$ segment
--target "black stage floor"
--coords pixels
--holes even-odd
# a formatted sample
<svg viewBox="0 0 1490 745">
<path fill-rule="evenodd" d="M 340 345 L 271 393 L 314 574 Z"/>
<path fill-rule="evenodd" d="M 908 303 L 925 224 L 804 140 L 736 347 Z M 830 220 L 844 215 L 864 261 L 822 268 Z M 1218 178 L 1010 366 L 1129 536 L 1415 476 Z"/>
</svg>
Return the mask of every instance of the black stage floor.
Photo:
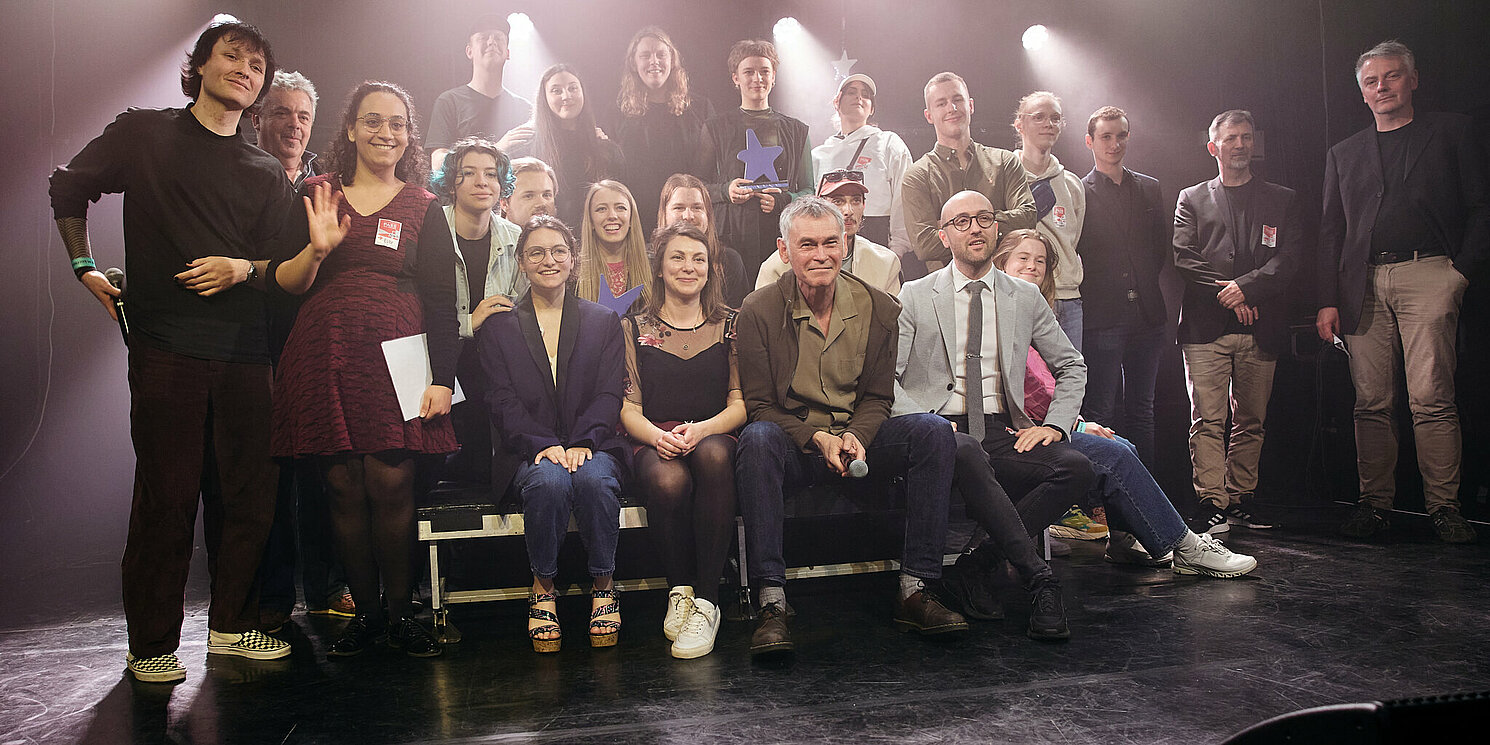
<svg viewBox="0 0 1490 745">
<path fill-rule="evenodd" d="M 124 627 L 117 601 L 79 590 L 96 607 L 51 625 L 11 626 L 0 632 L 0 743 L 172 743 L 815 742 L 1213 743 L 1265 718 L 1311 706 L 1485 689 L 1490 686 L 1489 544 L 1453 548 L 1435 542 L 1425 518 L 1399 517 L 1391 544 L 1351 544 L 1330 534 L 1343 506 L 1287 509 L 1285 529 L 1265 532 L 1234 529 L 1228 544 L 1260 558 L 1255 575 L 1236 581 L 1203 580 L 1104 564 L 1100 542 L 1077 545 L 1072 557 L 1054 561 L 1066 587 L 1074 638 L 1067 644 L 1039 644 L 1024 638 L 1022 593 L 1006 592 L 1007 621 L 977 624 L 963 639 L 943 644 L 896 633 L 890 622 L 891 574 L 797 582 L 788 591 L 797 610 L 798 655 L 786 665 L 752 665 L 747 655 L 749 624 L 726 623 L 714 654 L 695 661 L 672 661 L 660 631 L 661 591 L 625 595 L 623 642 L 612 650 L 591 650 L 584 642 L 585 599 L 565 598 L 559 610 L 570 638 L 557 656 L 538 657 L 527 647 L 521 602 L 455 606 L 454 619 L 467 637 L 439 660 L 413 660 L 382 649 L 348 661 L 326 662 L 322 652 L 339 623 L 297 614 L 288 633 L 296 654 L 276 664 L 205 656 L 206 617 L 200 571 L 194 578 L 181 654 L 190 676 L 177 687 L 136 683 L 123 673 Z M 9 602 L 24 603 L 27 592 L 9 592 Z"/>
</svg>

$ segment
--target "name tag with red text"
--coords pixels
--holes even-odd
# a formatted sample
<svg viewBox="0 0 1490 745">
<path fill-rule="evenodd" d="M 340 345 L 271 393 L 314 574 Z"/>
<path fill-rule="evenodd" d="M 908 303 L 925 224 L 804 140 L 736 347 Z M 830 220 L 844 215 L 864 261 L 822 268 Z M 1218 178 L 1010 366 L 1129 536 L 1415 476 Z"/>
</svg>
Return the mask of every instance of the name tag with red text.
<svg viewBox="0 0 1490 745">
<path fill-rule="evenodd" d="M 374 244 L 398 250 L 402 227 L 401 222 L 380 218 Z"/>
<path fill-rule="evenodd" d="M 1273 226 L 1264 225 L 1262 229 L 1262 244 L 1271 248 L 1276 248 L 1277 236 L 1277 227 Z"/>
</svg>

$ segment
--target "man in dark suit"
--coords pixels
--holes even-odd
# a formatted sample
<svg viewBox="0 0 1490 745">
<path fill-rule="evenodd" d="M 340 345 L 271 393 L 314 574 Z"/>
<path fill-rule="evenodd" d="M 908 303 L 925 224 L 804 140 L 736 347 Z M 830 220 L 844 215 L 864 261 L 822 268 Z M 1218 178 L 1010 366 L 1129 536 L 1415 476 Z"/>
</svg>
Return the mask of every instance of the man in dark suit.
<svg viewBox="0 0 1490 745">
<path fill-rule="evenodd" d="M 1327 158 L 1321 238 L 1317 331 L 1327 343 L 1345 337 L 1356 395 L 1354 413 L 1361 500 L 1340 530 L 1348 536 L 1365 539 L 1389 529 L 1387 514 L 1394 502 L 1397 445 L 1394 407 L 1397 355 L 1402 353 L 1426 505 L 1439 538 L 1450 543 L 1472 543 L 1476 533 L 1459 513 L 1461 435 L 1455 398 L 1456 334 L 1463 292 L 1490 247 L 1490 225 L 1484 157 L 1471 133 L 1471 119 L 1458 114 L 1415 114 L 1411 99 L 1418 82 L 1412 51 L 1397 41 L 1387 41 L 1363 53 L 1356 63 L 1356 77 L 1375 123 L 1333 147 Z"/>
<path fill-rule="evenodd" d="M 1086 143 L 1093 156 L 1094 168 L 1083 178 L 1087 211 L 1077 250 L 1085 267 L 1081 293 L 1085 307 L 1083 354 L 1088 367 L 1087 391 L 1081 407 L 1086 420 L 1119 425 L 1147 467 L 1154 468 L 1154 396 L 1159 363 L 1166 341 L 1167 310 L 1159 282 L 1160 272 L 1170 260 L 1166 223 L 1170 216 L 1162 204 L 1159 181 L 1124 166 L 1130 124 L 1124 110 L 1106 105 L 1092 114 L 1088 121 Z M 1123 416 L 1118 416 L 1119 391 L 1123 402 Z"/>
<path fill-rule="evenodd" d="M 1183 350 L 1193 410 L 1189 440 L 1195 490 L 1200 501 L 1190 525 L 1195 533 L 1222 533 L 1233 524 L 1257 529 L 1273 527 L 1244 504 L 1256 488 L 1266 413 L 1278 354 L 1287 343 L 1288 313 L 1287 287 L 1298 266 L 1302 227 L 1295 191 L 1255 177 L 1250 169 L 1255 125 L 1249 111 L 1230 110 L 1218 115 L 1210 125 L 1208 150 L 1218 163 L 1219 177 L 1183 190 L 1177 203 L 1173 241 L 1175 265 L 1185 282 L 1178 338 Z M 1233 421 L 1228 445 L 1225 427 L 1228 413 Z"/>
</svg>

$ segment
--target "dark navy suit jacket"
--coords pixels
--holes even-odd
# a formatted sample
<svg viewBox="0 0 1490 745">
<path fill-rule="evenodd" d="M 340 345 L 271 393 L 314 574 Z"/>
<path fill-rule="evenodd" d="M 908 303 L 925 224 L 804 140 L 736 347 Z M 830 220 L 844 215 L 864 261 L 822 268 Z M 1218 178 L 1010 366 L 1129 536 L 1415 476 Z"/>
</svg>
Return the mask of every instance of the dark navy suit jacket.
<svg viewBox="0 0 1490 745">
<path fill-rule="evenodd" d="M 492 483 L 497 491 L 504 490 L 520 464 L 532 462 L 537 453 L 556 445 L 609 452 L 625 464 L 626 442 L 616 431 L 624 393 L 624 348 L 619 316 L 602 306 L 576 297 L 572 292 L 566 293 L 561 320 L 557 362 L 557 382 L 552 374 L 530 294 L 525 294 L 510 312 L 491 315 L 477 332 L 480 356 L 490 381 L 488 398 L 497 450 Z"/>
</svg>

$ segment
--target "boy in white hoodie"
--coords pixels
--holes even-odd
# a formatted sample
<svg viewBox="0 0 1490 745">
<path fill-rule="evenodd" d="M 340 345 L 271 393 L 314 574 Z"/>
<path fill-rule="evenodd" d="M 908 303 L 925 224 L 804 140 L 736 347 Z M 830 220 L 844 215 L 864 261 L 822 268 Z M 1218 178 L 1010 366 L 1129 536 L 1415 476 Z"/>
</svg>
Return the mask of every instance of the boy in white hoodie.
<svg viewBox="0 0 1490 745">
<path fill-rule="evenodd" d="M 901 209 L 900 187 L 903 176 L 913 162 L 910 151 L 898 134 L 867 124 L 874 111 L 875 83 L 868 75 L 854 74 L 845 78 L 832 101 L 839 124 L 839 130 L 811 152 L 815 183 L 820 183 L 825 173 L 840 170 L 862 171 L 867 192 L 863 221 L 858 234 L 880 245 L 887 246 L 899 257 L 912 250 Z"/>
</svg>

